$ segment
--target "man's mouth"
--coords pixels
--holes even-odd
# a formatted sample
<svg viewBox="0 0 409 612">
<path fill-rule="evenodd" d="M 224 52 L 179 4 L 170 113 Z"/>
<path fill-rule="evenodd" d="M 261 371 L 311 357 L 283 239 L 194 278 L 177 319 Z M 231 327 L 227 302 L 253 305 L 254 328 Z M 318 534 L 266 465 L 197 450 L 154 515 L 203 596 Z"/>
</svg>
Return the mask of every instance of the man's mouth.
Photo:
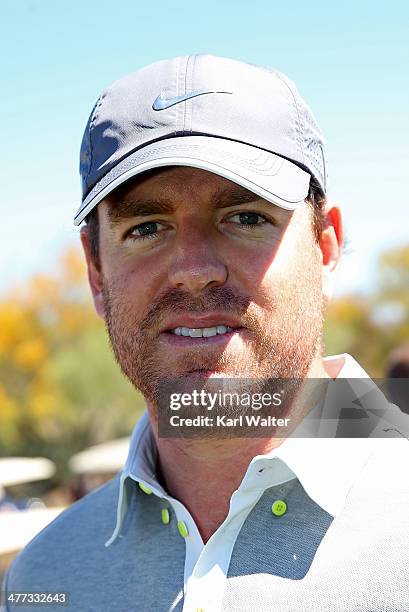
<svg viewBox="0 0 409 612">
<path fill-rule="evenodd" d="M 226 313 L 213 311 L 214 312 L 190 313 L 185 313 L 175 314 L 163 322 L 160 332 L 160 336 L 165 340 L 177 346 L 189 346 L 217 344 L 223 343 L 229 340 L 237 333 L 244 330 L 239 319 L 230 313 Z"/>
<path fill-rule="evenodd" d="M 200 337 L 210 337 L 218 335 L 223 335 L 233 331 L 233 328 L 227 325 L 219 325 L 211 327 L 198 327 L 194 328 L 188 327 L 177 327 L 168 331 L 178 336 L 187 336 L 195 338 Z"/>
</svg>

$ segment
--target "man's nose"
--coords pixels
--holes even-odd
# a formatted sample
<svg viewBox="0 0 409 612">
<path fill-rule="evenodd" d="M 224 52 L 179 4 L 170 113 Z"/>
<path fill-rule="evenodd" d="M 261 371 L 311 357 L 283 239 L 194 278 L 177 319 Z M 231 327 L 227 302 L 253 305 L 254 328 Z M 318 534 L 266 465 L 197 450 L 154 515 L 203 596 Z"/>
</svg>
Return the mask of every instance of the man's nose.
<svg viewBox="0 0 409 612">
<path fill-rule="evenodd" d="M 228 276 L 228 270 L 217 249 L 215 243 L 211 238 L 205 228 L 202 230 L 191 230 L 180 234 L 174 247 L 174 254 L 169 270 L 169 281 L 172 286 L 188 291 L 193 294 L 198 294 L 206 288 L 223 285 L 226 281 Z"/>
</svg>

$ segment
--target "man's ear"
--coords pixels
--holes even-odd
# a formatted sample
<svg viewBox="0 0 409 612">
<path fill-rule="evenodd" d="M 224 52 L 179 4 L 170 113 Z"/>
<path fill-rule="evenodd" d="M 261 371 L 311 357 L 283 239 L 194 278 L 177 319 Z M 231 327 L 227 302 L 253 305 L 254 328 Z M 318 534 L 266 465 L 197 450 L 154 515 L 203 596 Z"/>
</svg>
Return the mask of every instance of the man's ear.
<svg viewBox="0 0 409 612">
<path fill-rule="evenodd" d="M 92 294 L 96 313 L 105 321 L 105 311 L 102 291 L 103 283 L 103 275 L 101 270 L 97 268 L 91 254 L 89 231 L 89 229 L 85 224 L 80 231 L 80 237 L 86 259 L 88 275 L 88 279 Z"/>
<path fill-rule="evenodd" d="M 335 204 L 327 204 L 324 210 L 326 218 L 326 224 L 322 232 L 319 243 L 322 254 L 322 286 L 323 294 L 327 301 L 331 299 L 334 290 L 335 270 L 340 260 L 342 253 L 344 241 L 343 225 L 341 211 L 339 206 Z"/>
</svg>

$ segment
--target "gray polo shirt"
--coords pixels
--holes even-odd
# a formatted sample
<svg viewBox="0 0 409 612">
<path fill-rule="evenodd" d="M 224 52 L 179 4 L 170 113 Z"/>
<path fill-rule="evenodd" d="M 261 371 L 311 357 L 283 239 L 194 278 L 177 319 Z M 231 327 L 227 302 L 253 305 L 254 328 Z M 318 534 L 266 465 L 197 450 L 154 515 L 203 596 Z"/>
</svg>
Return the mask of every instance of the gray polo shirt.
<svg viewBox="0 0 409 612">
<path fill-rule="evenodd" d="M 237 491 L 233 494 L 227 518 L 205 545 L 193 519 L 185 505 L 167 494 L 155 478 L 156 448 L 146 412 L 133 432 L 128 458 L 123 472 L 107 484 L 70 507 L 32 541 L 13 563 L 7 578 L 7 590 L 25 592 L 66 592 L 68 599 L 68 609 L 90 611 L 104 610 L 251 611 L 267 610 L 290 611 L 409 611 L 409 564 L 407 558 L 409 542 L 409 482 L 405 470 L 409 457 L 409 444 L 407 439 L 288 439 L 270 454 L 254 457 Z M 352 358 L 344 356 L 343 376 L 362 376 L 362 371 Z M 25 610 L 38 610 L 38 606 L 25 606 Z M 64 609 L 56 604 L 47 609 Z M 9 604 L 7 610 L 20 609 Z"/>
</svg>

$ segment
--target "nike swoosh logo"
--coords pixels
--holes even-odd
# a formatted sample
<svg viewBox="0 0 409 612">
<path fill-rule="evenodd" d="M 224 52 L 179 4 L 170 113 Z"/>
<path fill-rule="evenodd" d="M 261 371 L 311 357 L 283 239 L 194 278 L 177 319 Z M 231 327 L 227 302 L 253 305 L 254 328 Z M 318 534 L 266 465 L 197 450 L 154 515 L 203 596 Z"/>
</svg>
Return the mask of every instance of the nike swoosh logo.
<svg viewBox="0 0 409 612">
<path fill-rule="evenodd" d="M 156 98 L 152 105 L 152 109 L 156 111 L 160 111 L 168 108 L 180 103 L 188 100 L 202 95 L 218 93 L 231 94 L 232 92 L 203 91 L 193 91 L 184 95 L 168 98 L 163 98 L 161 94 Z"/>
</svg>

